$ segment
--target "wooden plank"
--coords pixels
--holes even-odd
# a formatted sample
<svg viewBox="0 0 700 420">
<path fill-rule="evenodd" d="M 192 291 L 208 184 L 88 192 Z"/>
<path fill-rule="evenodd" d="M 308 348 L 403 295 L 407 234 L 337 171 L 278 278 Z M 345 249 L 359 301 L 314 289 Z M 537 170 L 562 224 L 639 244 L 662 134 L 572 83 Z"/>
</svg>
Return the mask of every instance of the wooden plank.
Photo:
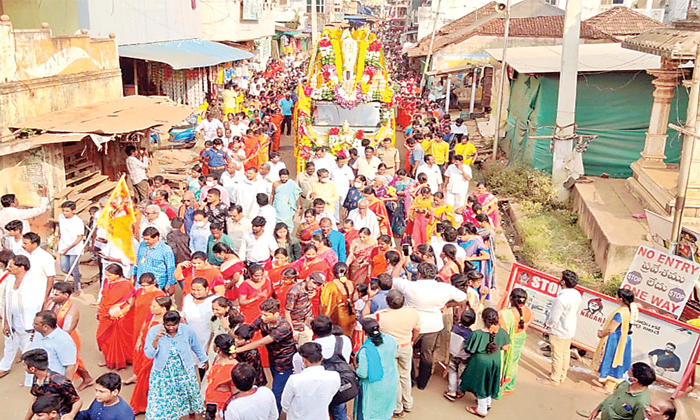
<svg viewBox="0 0 700 420">
<path fill-rule="evenodd" d="M 85 175 L 69 179 L 67 176 L 66 181 L 67 185 L 70 185 L 77 186 L 73 184 L 75 184 L 79 182 L 87 179 L 93 176 L 93 175 L 100 174 L 100 171 L 98 170 Z"/>
<path fill-rule="evenodd" d="M 106 175 L 98 175 L 93 177 L 82 183 L 78 184 L 74 187 L 76 192 L 83 192 L 94 186 L 99 184 L 109 179 Z"/>
<path fill-rule="evenodd" d="M 81 199 L 89 200 L 93 200 L 107 193 L 112 191 L 117 184 L 114 182 L 106 182 L 100 185 L 93 189 L 86 192 L 80 193 Z"/>
<path fill-rule="evenodd" d="M 58 192 L 53 198 L 57 200 L 66 197 L 72 192 L 75 190 L 75 187 L 67 187 Z"/>
<path fill-rule="evenodd" d="M 68 174 L 76 174 L 90 168 L 99 169 L 93 162 L 86 160 L 86 161 L 80 164 L 73 167 L 70 167 L 66 166 L 65 171 L 68 177 Z"/>
</svg>

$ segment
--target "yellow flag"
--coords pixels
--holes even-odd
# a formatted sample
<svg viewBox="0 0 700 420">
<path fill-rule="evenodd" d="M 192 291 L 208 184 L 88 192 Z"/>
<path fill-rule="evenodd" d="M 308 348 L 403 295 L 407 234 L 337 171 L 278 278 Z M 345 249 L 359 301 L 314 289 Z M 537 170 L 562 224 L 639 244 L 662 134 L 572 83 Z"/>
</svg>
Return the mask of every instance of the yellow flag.
<svg viewBox="0 0 700 420">
<path fill-rule="evenodd" d="M 95 224 L 106 231 L 106 239 L 112 243 L 123 252 L 125 256 L 135 263 L 135 253 L 132 238 L 132 231 L 131 227 L 135 220 L 135 215 L 132 200 L 125 179 L 125 175 L 122 175 L 115 188 L 110 195 L 107 203 Z"/>
</svg>

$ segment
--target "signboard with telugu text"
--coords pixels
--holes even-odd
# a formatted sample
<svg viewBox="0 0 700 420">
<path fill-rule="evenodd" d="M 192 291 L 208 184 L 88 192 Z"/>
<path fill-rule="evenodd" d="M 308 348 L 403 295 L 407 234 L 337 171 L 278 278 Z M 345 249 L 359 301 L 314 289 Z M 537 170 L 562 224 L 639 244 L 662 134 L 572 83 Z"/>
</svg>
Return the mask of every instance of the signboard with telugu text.
<svg viewBox="0 0 700 420">
<path fill-rule="evenodd" d="M 684 373 L 689 369 L 694 369 L 697 347 L 700 340 L 700 332 L 697 328 L 642 308 L 638 321 L 633 325 L 632 344 L 632 362 L 642 361 L 649 364 L 654 368 L 659 379 L 677 385 L 681 383 Z M 528 305 L 533 312 L 532 328 L 545 332 L 544 323 L 559 288 L 559 279 L 555 277 L 515 262 L 512 267 L 505 295 L 507 297 L 515 286 L 525 289 L 528 295 Z M 594 353 L 599 341 L 596 333 L 603 327 L 606 318 L 620 306 L 614 298 L 577 285 L 576 289 L 582 294 L 582 301 L 578 311 L 576 335 L 571 341 L 577 347 Z M 501 302 L 501 308 L 506 305 L 507 299 Z"/>
<path fill-rule="evenodd" d="M 692 293 L 696 281 L 700 275 L 700 265 L 687 259 L 669 254 L 660 250 L 640 245 L 630 266 L 623 280 L 621 287 L 629 289 L 634 292 L 636 300 L 657 309 L 674 318 L 679 318 L 688 299 Z"/>
</svg>

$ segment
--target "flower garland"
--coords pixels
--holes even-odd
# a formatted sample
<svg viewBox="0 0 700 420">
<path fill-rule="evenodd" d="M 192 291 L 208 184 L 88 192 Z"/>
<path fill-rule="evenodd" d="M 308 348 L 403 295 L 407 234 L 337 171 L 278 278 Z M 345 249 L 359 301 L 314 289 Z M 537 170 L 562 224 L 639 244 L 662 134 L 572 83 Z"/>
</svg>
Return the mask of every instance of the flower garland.
<svg viewBox="0 0 700 420">
<path fill-rule="evenodd" d="M 358 84 L 354 94 L 346 92 L 345 91 L 340 84 L 337 84 L 334 89 L 335 95 L 334 99 L 337 104 L 342 107 L 348 109 L 352 109 L 358 104 L 365 100 L 365 95 L 362 94 L 362 87 Z"/>
<path fill-rule="evenodd" d="M 328 140 L 329 146 L 332 150 L 333 149 L 340 143 L 340 129 L 337 127 L 332 127 L 329 131 L 328 136 Z"/>
</svg>

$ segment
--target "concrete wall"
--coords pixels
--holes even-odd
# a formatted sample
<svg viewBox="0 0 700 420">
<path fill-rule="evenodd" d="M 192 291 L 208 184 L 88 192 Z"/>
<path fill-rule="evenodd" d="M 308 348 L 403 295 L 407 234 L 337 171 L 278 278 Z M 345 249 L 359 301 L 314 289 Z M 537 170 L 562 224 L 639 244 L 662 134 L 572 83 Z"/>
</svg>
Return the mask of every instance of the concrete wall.
<svg viewBox="0 0 700 420">
<path fill-rule="evenodd" d="M 38 192 L 38 186 L 43 185 L 47 187 L 51 197 L 66 186 L 62 144 L 51 144 L 17 153 L 0 155 L 0 195 L 8 193 L 15 193 L 21 205 L 35 206 L 39 204 L 40 196 Z"/>
<path fill-rule="evenodd" d="M 202 39 L 218 41 L 235 41 L 233 42 L 252 40 L 264 37 L 274 36 L 275 31 L 275 11 L 268 7 L 263 6 L 260 20 L 241 20 L 242 4 L 239 0 L 201 0 Z"/>
<path fill-rule="evenodd" d="M 71 35 L 75 33 L 86 26 L 80 23 L 87 23 L 86 8 L 83 4 L 85 0 L 0 0 L 4 14 L 9 15 L 16 29 L 30 29 L 39 28 L 43 22 L 49 23 L 55 35 Z"/>
<path fill-rule="evenodd" d="M 12 22 L 2 21 L 0 25 L 0 131 L 9 125 L 18 125 L 24 121 L 52 111 L 114 99 L 121 97 L 121 74 L 118 61 L 116 44 L 113 39 L 93 40 L 86 36 L 60 37 L 52 37 L 50 29 L 32 30 L 13 30 Z"/>
</svg>

